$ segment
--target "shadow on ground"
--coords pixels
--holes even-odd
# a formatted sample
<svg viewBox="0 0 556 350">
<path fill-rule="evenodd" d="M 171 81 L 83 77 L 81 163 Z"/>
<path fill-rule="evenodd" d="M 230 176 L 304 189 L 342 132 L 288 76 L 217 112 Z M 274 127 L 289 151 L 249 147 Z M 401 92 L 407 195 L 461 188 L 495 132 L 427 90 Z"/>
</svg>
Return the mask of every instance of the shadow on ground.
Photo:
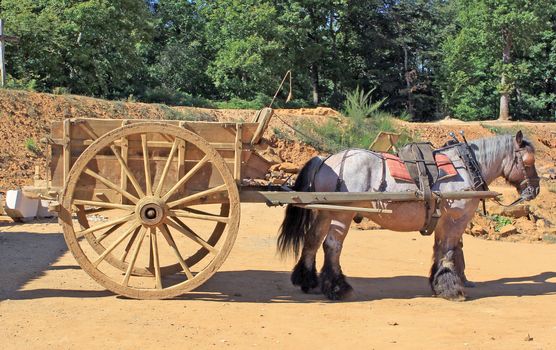
<svg viewBox="0 0 556 350">
<path fill-rule="evenodd" d="M 45 271 L 51 268 L 51 264 L 58 260 L 67 250 L 67 248 L 61 233 L 33 233 L 14 231 L 0 232 L 0 301 L 10 298 L 25 284 L 43 275 Z"/>
<path fill-rule="evenodd" d="M 67 289 L 59 288 L 28 289 L 22 290 L 24 285 L 44 275 L 46 271 L 53 270 L 79 269 L 78 265 L 62 265 L 52 266 L 67 250 L 62 234 L 56 231 L 40 233 L 29 233 L 16 226 L 13 231 L 0 232 L 0 301 L 7 299 L 35 299 L 56 297 L 71 298 L 87 298 L 114 297 L 111 292 L 104 290 Z M 326 300 L 322 294 L 305 294 L 289 283 L 290 273 L 285 271 L 246 270 L 242 271 L 226 271 L 218 272 L 208 281 L 194 292 L 184 295 L 176 300 L 199 300 L 221 302 L 249 302 L 272 303 L 276 302 L 295 303 L 321 302 Z M 427 278 L 423 276 L 409 276 L 377 277 L 348 277 L 348 281 L 355 288 L 355 297 L 348 301 L 368 301 L 386 299 L 408 299 L 431 296 Z M 476 288 L 467 290 L 470 300 L 474 300 L 499 296 L 526 296 L 549 295 L 556 293 L 556 272 L 543 272 L 535 275 L 478 282 Z"/>
<path fill-rule="evenodd" d="M 207 282 L 195 291 L 174 299 L 177 300 L 196 300 L 220 302 L 277 303 L 299 303 L 328 302 L 322 294 L 305 294 L 289 283 L 289 272 L 279 271 L 253 270 L 229 271 L 218 272 Z M 387 299 L 410 299 L 422 297 L 431 297 L 431 292 L 428 285 L 428 279 L 423 276 L 395 276 L 374 278 L 362 277 L 350 277 L 348 280 L 356 291 L 354 298 L 342 302 L 354 302 Z M 503 296 L 531 296 L 556 294 L 556 283 L 548 280 L 556 277 L 556 272 L 544 272 L 536 275 L 512 278 L 505 278 L 477 283 L 477 287 L 468 290 L 469 301 L 492 297 Z M 32 290 L 15 290 L 10 293 L 10 299 L 32 299 L 56 297 L 83 298 L 115 297 L 111 292 L 103 290 L 36 289 Z M 77 268 L 73 266 L 54 266 L 46 269 Z"/>
</svg>

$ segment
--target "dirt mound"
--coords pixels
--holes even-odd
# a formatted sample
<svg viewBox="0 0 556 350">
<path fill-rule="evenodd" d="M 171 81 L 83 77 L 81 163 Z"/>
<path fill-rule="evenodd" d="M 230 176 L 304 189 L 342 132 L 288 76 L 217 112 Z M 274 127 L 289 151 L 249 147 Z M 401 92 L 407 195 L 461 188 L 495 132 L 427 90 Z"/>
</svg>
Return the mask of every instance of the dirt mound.
<svg viewBox="0 0 556 350">
<path fill-rule="evenodd" d="M 0 90 L 0 140 L 0 192 L 10 189 L 32 184 L 36 167 L 46 168 L 46 148 L 39 141 L 50 133 L 50 123 L 68 118 L 88 118 L 181 119 L 229 122 L 251 121 L 255 114 L 254 110 L 220 110 L 186 107 L 169 107 L 164 105 L 114 101 L 69 95 L 56 95 L 7 90 Z M 497 133 L 507 133 L 522 129 L 537 148 L 537 168 L 542 179 L 542 190 L 538 198 L 529 203 L 531 212 L 525 217 L 507 218 L 503 215 L 477 216 L 467 232 L 491 239 L 542 241 L 556 241 L 555 227 L 556 215 L 553 211 L 556 204 L 556 123 L 531 123 L 467 122 L 451 119 L 433 123 L 411 123 L 398 121 L 399 127 L 404 129 L 416 139 L 426 140 L 439 147 L 449 140 L 448 132 L 463 130 L 468 140 L 491 136 Z M 265 134 L 264 146 L 260 150 L 273 166 L 266 182 L 281 184 L 295 179 L 295 173 L 311 158 L 319 154 L 317 150 L 307 145 L 289 140 L 294 133 L 292 126 L 307 119 L 317 123 L 325 123 L 331 118 L 341 118 L 340 114 L 329 107 L 294 109 L 277 109 Z M 496 182 L 493 188 L 503 193 L 507 204 L 516 198 L 515 190 L 500 182 Z M 374 224 L 363 222 L 358 228 L 363 229 L 373 228 Z M 501 222 L 513 226 L 505 229 L 504 234 L 500 234 Z M 497 205 L 489 203 L 489 212 Z"/>
<path fill-rule="evenodd" d="M 251 121 L 257 111 L 251 110 L 234 110 L 224 109 L 220 110 L 188 107 L 169 107 L 164 105 L 117 101 L 112 101 L 73 95 L 57 95 L 0 89 L 0 96 L 0 141 L 0 192 L 32 184 L 35 173 L 35 167 L 46 168 L 46 146 L 40 143 L 40 140 L 50 134 L 50 126 L 52 122 L 72 118 L 142 119 L 162 120 L 167 119 L 179 119 L 230 122 L 241 121 Z M 337 116 L 339 113 L 329 108 L 320 107 L 313 109 L 303 109 L 298 113 L 292 109 L 276 110 L 277 118 L 272 119 L 265 135 L 270 140 L 276 130 L 284 130 L 283 135 L 291 134 L 291 129 L 286 124 L 292 125 L 301 119 L 308 118 L 324 121 L 330 116 Z M 312 148 L 291 142 L 274 140 L 276 151 L 280 158 L 279 162 L 291 162 L 300 167 L 318 152 Z"/>
<path fill-rule="evenodd" d="M 110 118 L 133 119 L 167 119 L 172 117 L 173 110 L 165 105 L 111 101 L 72 95 L 57 95 L 0 89 L 0 140 L 0 191 L 32 184 L 35 168 L 38 164 L 43 170 L 46 165 L 46 147 L 40 143 L 41 139 L 49 134 L 51 122 L 72 118 Z"/>
</svg>

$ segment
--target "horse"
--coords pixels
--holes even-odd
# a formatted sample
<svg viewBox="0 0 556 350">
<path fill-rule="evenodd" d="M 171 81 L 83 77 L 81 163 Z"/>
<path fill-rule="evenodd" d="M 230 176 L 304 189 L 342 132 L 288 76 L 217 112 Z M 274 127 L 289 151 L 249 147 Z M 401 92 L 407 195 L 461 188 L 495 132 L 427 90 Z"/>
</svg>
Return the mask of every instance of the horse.
<svg viewBox="0 0 556 350">
<path fill-rule="evenodd" d="M 393 213 L 362 213 L 315 210 L 288 205 L 278 236 L 277 249 L 283 256 L 292 253 L 299 259 L 291 274 L 291 282 L 305 293 L 321 291 L 330 300 L 342 300 L 352 296 L 353 290 L 342 271 L 340 261 L 343 243 L 346 237 L 352 220 L 363 215 L 385 229 L 396 231 L 418 231 L 425 223 L 426 208 L 424 201 L 375 201 L 367 204 L 374 208 L 390 209 Z M 381 153 L 359 149 L 348 149 L 324 158 L 315 156 L 302 167 L 292 189 L 296 191 L 335 192 L 386 192 L 418 191 L 414 183 L 398 182 L 392 177 Z M 465 287 L 473 287 L 473 283 L 466 278 L 462 238 L 465 229 L 473 217 L 480 201 L 479 197 L 470 199 L 440 200 L 441 215 L 434 230 L 433 262 L 430 271 L 429 283 L 434 295 L 450 300 L 462 301 L 466 298 Z M 503 177 L 507 182 L 515 187 L 522 200 L 531 200 L 539 194 L 540 182 L 535 166 L 535 150 L 531 142 L 524 139 L 522 132 L 518 131 L 515 135 L 501 135 L 469 141 L 469 145 L 480 168 L 483 178 L 487 185 L 499 177 Z M 432 191 L 462 191 L 474 189 L 471 174 L 467 171 L 463 161 L 454 147 L 445 147 L 438 150 L 450 159 L 457 171 L 456 176 L 439 180 L 431 186 Z M 317 275 L 315 257 L 321 244 L 325 255 L 321 273 Z M 352 204 L 361 207 L 362 203 Z"/>
</svg>

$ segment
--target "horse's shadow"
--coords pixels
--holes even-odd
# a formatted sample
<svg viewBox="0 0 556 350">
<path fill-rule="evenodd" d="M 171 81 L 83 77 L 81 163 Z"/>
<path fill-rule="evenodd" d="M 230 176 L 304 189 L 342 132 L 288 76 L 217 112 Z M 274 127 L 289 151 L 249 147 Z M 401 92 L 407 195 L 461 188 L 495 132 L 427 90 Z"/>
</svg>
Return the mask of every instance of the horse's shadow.
<svg viewBox="0 0 556 350">
<path fill-rule="evenodd" d="M 301 303 L 327 301 L 322 294 L 305 294 L 289 283 L 290 272 L 279 271 L 248 270 L 244 271 L 235 271 L 219 272 L 203 286 L 194 292 L 184 295 L 179 299 L 236 302 L 288 302 Z M 423 276 L 404 275 L 389 277 L 349 277 L 348 282 L 354 287 L 355 295 L 347 302 L 369 301 L 387 299 L 409 299 L 433 296 L 427 278 Z M 468 300 L 474 300 L 499 296 L 531 296 L 556 294 L 556 272 L 543 272 L 536 275 L 511 278 L 504 278 L 476 283 L 476 288 L 467 288 Z M 548 281 L 554 277 L 555 281 Z"/>
</svg>

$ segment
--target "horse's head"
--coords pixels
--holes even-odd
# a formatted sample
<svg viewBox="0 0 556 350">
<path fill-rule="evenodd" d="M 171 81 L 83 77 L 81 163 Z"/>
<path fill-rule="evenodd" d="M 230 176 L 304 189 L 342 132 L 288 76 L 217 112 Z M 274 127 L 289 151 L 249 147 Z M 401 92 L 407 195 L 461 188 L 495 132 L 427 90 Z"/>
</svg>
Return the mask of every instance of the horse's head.
<svg viewBox="0 0 556 350">
<path fill-rule="evenodd" d="M 523 138 L 522 132 L 518 131 L 515 136 L 514 143 L 514 153 L 508 157 L 514 158 L 507 161 L 503 171 L 503 175 L 506 180 L 516 188 L 522 199 L 527 200 L 532 200 L 538 195 L 540 188 L 540 181 L 535 166 L 535 151 L 533 145 Z"/>
</svg>

